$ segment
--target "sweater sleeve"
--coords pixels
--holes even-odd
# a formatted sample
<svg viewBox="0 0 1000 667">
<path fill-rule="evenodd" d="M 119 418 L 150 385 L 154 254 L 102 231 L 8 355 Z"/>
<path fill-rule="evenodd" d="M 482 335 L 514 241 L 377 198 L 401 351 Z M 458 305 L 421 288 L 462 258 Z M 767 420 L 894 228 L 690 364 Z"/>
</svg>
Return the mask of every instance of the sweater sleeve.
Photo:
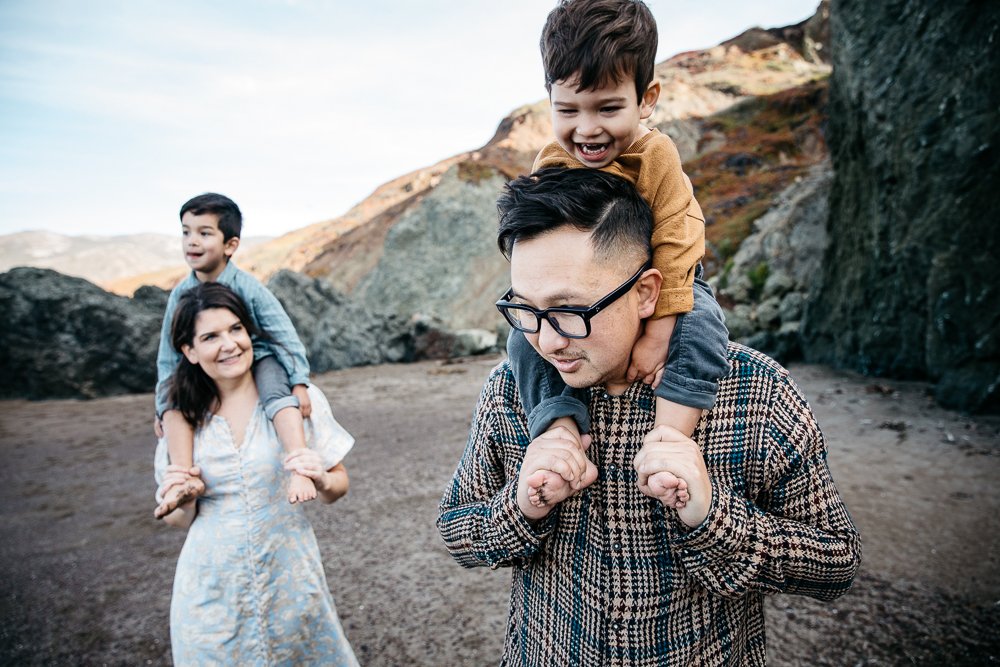
<svg viewBox="0 0 1000 667">
<path fill-rule="evenodd" d="M 660 271 L 663 281 L 654 316 L 659 317 L 689 312 L 693 307 L 693 285 L 696 268 L 704 254 L 705 246 L 703 213 L 695 198 L 690 180 L 683 171 L 678 151 L 670 138 L 657 132 L 636 152 L 628 151 L 619 157 L 622 173 L 632 181 L 651 207 L 654 219 L 651 241 L 653 248 L 653 266 Z"/>
<path fill-rule="evenodd" d="M 651 241 L 653 248 L 653 266 L 663 275 L 663 283 L 654 314 L 656 318 L 688 312 L 693 309 L 693 286 L 696 267 L 705 252 L 704 215 L 694 195 L 690 180 L 683 171 L 678 151 L 669 137 L 657 131 L 648 133 L 614 161 L 600 170 L 625 178 L 632 183 L 651 208 L 654 217 Z M 555 141 L 542 149 L 536 158 L 532 171 L 549 167 L 584 168 L 582 164 L 561 148 Z"/>
<path fill-rule="evenodd" d="M 809 406 L 793 382 L 786 377 L 778 381 L 772 393 L 773 415 L 765 427 L 765 449 L 768 453 L 766 489 L 753 502 L 733 490 L 713 481 L 713 501 L 707 519 L 692 531 L 674 540 L 672 546 L 687 571 L 708 589 L 723 596 L 739 596 L 751 591 L 799 594 L 830 601 L 849 590 L 861 560 L 860 537 L 835 486 L 827 464 L 825 442 Z"/>
<path fill-rule="evenodd" d="M 516 503 L 517 476 L 509 466 L 505 468 L 500 452 L 502 448 L 499 420 L 503 420 L 498 376 L 505 371 L 497 369 L 484 387 L 475 412 L 466 446 L 453 477 L 440 502 L 437 526 L 448 550 L 456 561 L 464 567 L 488 566 L 494 568 L 522 563 L 537 553 L 554 525 L 556 510 L 540 523 L 533 524 L 524 517 Z"/>
<path fill-rule="evenodd" d="M 584 168 L 583 164 L 576 160 L 564 150 L 561 147 L 557 142 L 551 142 L 541 149 L 534 161 L 531 171 L 534 172 L 546 168 L 560 167 L 563 168 Z"/>
</svg>

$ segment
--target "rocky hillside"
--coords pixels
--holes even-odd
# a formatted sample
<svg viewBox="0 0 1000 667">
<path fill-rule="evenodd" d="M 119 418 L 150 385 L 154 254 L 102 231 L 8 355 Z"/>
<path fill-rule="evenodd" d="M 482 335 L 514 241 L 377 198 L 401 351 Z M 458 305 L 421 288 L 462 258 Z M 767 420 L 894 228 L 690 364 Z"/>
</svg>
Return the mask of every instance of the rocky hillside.
<svg viewBox="0 0 1000 667">
<path fill-rule="evenodd" d="M 529 170 L 533 157 L 551 135 L 547 100 L 521 107 L 503 120 L 487 145 L 388 182 L 342 217 L 298 230 L 248 251 L 241 248 L 238 262 L 270 285 L 288 309 L 306 343 L 316 372 L 351 364 L 447 356 L 487 348 L 505 335 L 492 303 L 507 285 L 507 264 L 495 248 L 495 197 L 507 179 Z M 795 350 L 802 308 L 786 308 L 776 315 L 773 299 L 799 301 L 809 296 L 815 271 L 801 271 L 781 259 L 810 247 L 809 243 L 792 244 L 776 258 L 765 253 L 736 254 L 760 217 L 774 206 L 797 210 L 803 231 L 816 228 L 815 215 L 826 215 L 823 207 L 788 205 L 787 201 L 822 198 L 829 181 L 823 128 L 829 71 L 824 40 L 828 20 L 825 2 L 812 19 L 796 26 L 771 30 L 753 29 L 712 49 L 682 53 L 656 67 L 663 93 L 652 124 L 674 137 L 707 215 L 708 271 L 714 274 L 739 335 L 774 353 Z M 183 273 L 173 270 L 117 282 L 114 289 L 129 294 L 141 283 L 170 287 Z M 775 244 L 759 242 L 755 248 L 773 248 Z"/>
<path fill-rule="evenodd" d="M 448 170 L 452 170 L 454 177 L 476 189 L 482 181 L 495 175 L 508 178 L 528 171 L 535 153 L 552 137 L 547 100 L 520 107 L 501 122 L 493 138 L 483 148 L 458 155 L 385 184 L 344 216 L 298 230 L 245 253 L 241 250 L 240 262 L 263 280 L 284 268 L 327 279 L 340 289 L 350 292 L 377 266 L 388 230 L 403 219 L 404 214 L 422 206 L 427 195 L 435 190 Z M 830 69 L 824 48 L 828 22 L 828 8 L 823 2 L 814 17 L 800 24 L 768 30 L 754 28 L 712 49 L 682 53 L 658 65 L 655 71 L 663 90 L 651 123 L 673 137 L 685 161 L 716 150 L 726 139 L 716 127 L 704 124 L 704 119 L 755 97 L 777 93 L 829 75 Z M 473 200 L 468 210 L 477 220 L 486 215 L 494 226 L 492 203 L 484 210 Z M 710 183 L 697 190 L 703 205 L 714 198 Z M 115 288 L 124 292 L 130 284 L 139 284 L 149 276 L 119 283 Z M 160 275 L 154 284 L 169 288 L 172 278 Z"/>
<path fill-rule="evenodd" d="M 7 324 L 0 331 L 0 398 L 85 398 L 152 391 L 156 381 L 155 363 L 161 325 L 168 292 L 153 286 L 143 286 L 130 298 L 112 294 L 83 279 L 68 276 L 46 269 L 22 267 L 0 274 L 0 308 Z M 497 336 L 481 331 L 456 331 L 443 328 L 439 322 L 428 317 L 406 318 L 390 312 L 371 311 L 363 304 L 346 297 L 326 282 L 286 270 L 274 275 L 268 285 L 283 304 L 305 345 L 313 370 L 318 372 L 356 365 L 448 358 L 482 353 L 496 346 Z"/>
<path fill-rule="evenodd" d="M 507 265 L 495 248 L 495 198 L 506 179 L 529 171 L 534 154 L 551 138 L 548 103 L 544 100 L 519 108 L 501 122 L 494 137 L 480 149 L 461 154 L 385 184 L 345 216 L 299 230 L 241 255 L 239 264 L 264 280 L 283 268 L 326 280 L 339 290 L 372 307 L 386 308 L 404 317 L 429 315 L 452 329 L 472 328 L 493 329 L 500 323 L 491 302 L 505 288 Z M 750 231 L 750 222 L 769 208 L 772 199 L 826 155 L 820 129 L 829 67 L 824 50 L 828 11 L 824 2 L 814 17 L 798 25 L 771 30 L 753 29 L 712 49 L 682 53 L 660 64 L 655 71 L 663 90 L 652 124 L 675 138 L 709 219 L 710 273 L 722 267 Z M 151 279 L 146 276 L 115 286 L 122 292 Z M 155 283 L 168 288 L 178 276 L 162 276 Z"/>
<path fill-rule="evenodd" d="M 42 231 L 29 231 L 0 236 L 0 272 L 19 266 L 30 266 L 38 268 L 50 268 L 64 274 L 84 278 L 96 284 L 103 285 L 133 275 L 138 271 L 158 270 L 183 265 L 183 259 L 180 254 L 178 237 L 164 234 L 138 234 L 109 237 L 103 236 L 72 236 Z"/>
<path fill-rule="evenodd" d="M 130 286 L 123 294 L 131 295 L 141 284 L 158 284 L 157 279 L 137 283 L 134 278 L 138 272 L 151 272 L 144 275 L 161 274 L 174 280 L 186 269 L 180 250 L 179 221 L 175 234 L 135 234 L 111 236 L 84 235 L 73 236 L 43 231 L 32 231 L 0 235 L 0 272 L 17 267 L 49 268 L 66 275 L 83 278 L 112 292 L 118 284 Z M 241 248 L 250 249 L 270 240 L 270 237 L 249 237 L 241 240 Z"/>
<path fill-rule="evenodd" d="M 966 410 L 1000 410 L 1000 234 L 996 219 L 1000 173 L 1000 3 L 964 0 L 948 3 L 916 0 L 905 3 L 837 3 L 831 21 L 833 73 L 830 91 L 828 135 L 835 173 L 830 200 L 829 249 L 822 264 L 821 287 L 808 309 L 805 350 L 809 359 L 849 367 L 865 373 L 937 380 L 936 396 L 943 404 Z"/>
</svg>

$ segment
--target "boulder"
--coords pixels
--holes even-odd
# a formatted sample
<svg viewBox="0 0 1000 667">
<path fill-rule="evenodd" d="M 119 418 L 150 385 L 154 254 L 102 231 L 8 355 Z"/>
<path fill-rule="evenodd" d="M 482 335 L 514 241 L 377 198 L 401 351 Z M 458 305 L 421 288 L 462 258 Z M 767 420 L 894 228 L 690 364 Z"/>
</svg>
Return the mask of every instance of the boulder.
<svg viewBox="0 0 1000 667">
<path fill-rule="evenodd" d="M 0 333 L 0 398 L 85 398 L 152 391 L 156 381 L 155 361 L 166 293 L 155 288 L 145 290 L 139 298 L 131 299 L 112 294 L 83 279 L 66 276 L 48 269 L 17 268 L 0 275 L 0 312 L 4 312 L 5 324 Z"/>
<path fill-rule="evenodd" d="M 327 281 L 285 270 L 276 273 L 268 283 L 268 287 L 280 301 L 291 319 L 306 349 L 312 372 L 318 373 L 353 366 L 405 361 L 413 357 L 411 326 L 406 319 L 394 314 L 375 311 L 346 296 Z"/>
<path fill-rule="evenodd" d="M 493 304 L 508 286 L 508 264 L 496 247 L 496 200 L 506 180 L 501 173 L 486 168 L 485 174 L 477 172 L 474 179 L 456 166 L 445 173 L 437 187 L 423 199 L 420 206 L 409 209 L 387 234 L 382 256 L 376 268 L 364 278 L 352 295 L 358 300 L 407 318 L 419 314 L 439 320 L 449 331 L 472 328 L 493 329 L 499 317 Z"/>
</svg>

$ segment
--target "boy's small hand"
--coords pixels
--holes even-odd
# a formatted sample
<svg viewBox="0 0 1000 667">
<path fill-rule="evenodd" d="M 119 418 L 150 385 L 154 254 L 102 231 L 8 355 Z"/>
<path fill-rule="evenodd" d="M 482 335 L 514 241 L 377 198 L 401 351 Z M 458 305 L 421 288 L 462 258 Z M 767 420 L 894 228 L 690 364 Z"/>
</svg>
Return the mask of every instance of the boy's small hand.
<svg viewBox="0 0 1000 667">
<path fill-rule="evenodd" d="M 306 385 L 299 384 L 292 387 L 292 395 L 298 399 L 299 403 L 299 408 L 303 419 L 309 418 L 311 415 L 311 401 L 308 394 Z"/>
<path fill-rule="evenodd" d="M 162 425 L 162 420 L 158 416 L 154 416 L 153 428 L 155 436 L 159 439 L 164 437 L 164 433 Z"/>
<path fill-rule="evenodd" d="M 662 375 L 665 364 L 667 347 L 643 335 L 636 342 L 632 352 L 627 378 L 630 383 L 640 379 L 645 383 L 654 386 Z"/>
<path fill-rule="evenodd" d="M 676 316 L 667 316 L 659 318 L 646 320 L 643 331 L 633 348 L 630 363 L 626 378 L 630 382 L 640 379 L 647 384 L 655 386 L 660 380 L 667 357 L 669 345 L 676 320 Z"/>
</svg>

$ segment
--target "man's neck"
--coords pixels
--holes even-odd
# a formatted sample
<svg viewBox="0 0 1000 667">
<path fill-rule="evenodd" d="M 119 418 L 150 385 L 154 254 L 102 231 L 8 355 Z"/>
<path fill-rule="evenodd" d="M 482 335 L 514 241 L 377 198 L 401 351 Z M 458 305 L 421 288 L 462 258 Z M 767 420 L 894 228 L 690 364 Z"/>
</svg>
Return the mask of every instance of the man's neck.
<svg viewBox="0 0 1000 667">
<path fill-rule="evenodd" d="M 605 391 L 611 395 L 619 395 L 624 393 L 633 383 L 627 381 L 626 378 L 628 370 L 628 359 L 622 368 L 616 370 L 605 377 L 604 382 Z"/>
<path fill-rule="evenodd" d="M 609 381 L 605 383 L 605 390 L 609 395 L 613 395 L 615 396 L 623 394 L 632 384 L 623 380 L 615 382 Z"/>
</svg>

